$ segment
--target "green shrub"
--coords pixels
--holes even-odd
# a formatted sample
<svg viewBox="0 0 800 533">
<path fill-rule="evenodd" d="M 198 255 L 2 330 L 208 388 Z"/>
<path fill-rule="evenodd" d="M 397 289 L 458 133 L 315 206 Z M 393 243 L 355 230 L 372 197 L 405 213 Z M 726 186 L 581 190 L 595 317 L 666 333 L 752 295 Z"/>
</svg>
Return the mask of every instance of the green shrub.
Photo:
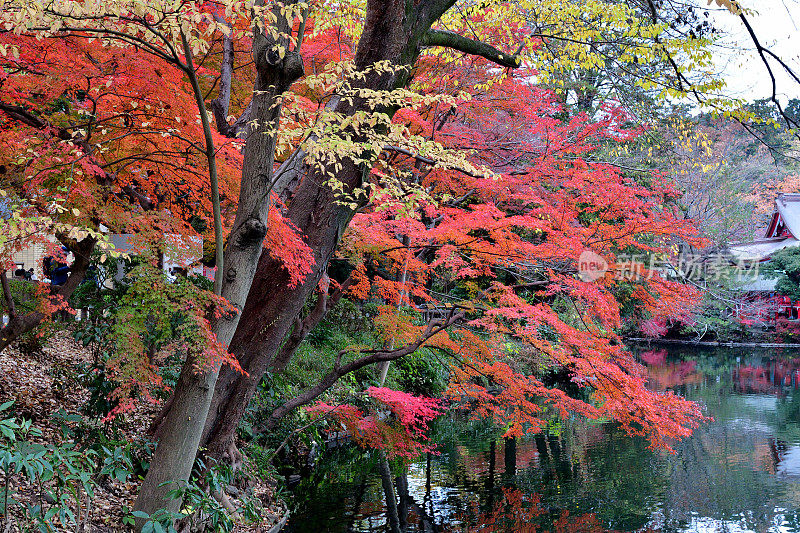
<svg viewBox="0 0 800 533">
<path fill-rule="evenodd" d="M 111 477 L 123 483 L 131 473 L 131 462 L 124 447 L 93 449 L 80 449 L 73 441 L 60 445 L 46 445 L 26 439 L 41 437 L 41 432 L 32 426 L 30 420 L 10 418 L 0 419 L 0 469 L 5 473 L 5 483 L 0 492 L 0 510 L 5 526 L 9 523 L 13 506 L 19 508 L 24 521 L 22 526 L 44 532 L 54 531 L 51 526 L 58 524 L 65 528 L 75 528 L 79 519 L 75 512 L 89 506 L 100 479 Z M 16 490 L 22 479 L 37 489 L 37 497 L 24 503 L 19 499 Z M 0 406 L 0 412 L 7 415 L 14 402 L 6 402 Z M 22 478 L 11 484 L 15 477 Z"/>
<path fill-rule="evenodd" d="M 446 367 L 427 349 L 421 349 L 392 363 L 390 370 L 390 376 L 397 385 L 398 389 L 412 394 L 433 397 L 441 395 L 447 387 L 449 379 L 449 373 Z"/>
</svg>

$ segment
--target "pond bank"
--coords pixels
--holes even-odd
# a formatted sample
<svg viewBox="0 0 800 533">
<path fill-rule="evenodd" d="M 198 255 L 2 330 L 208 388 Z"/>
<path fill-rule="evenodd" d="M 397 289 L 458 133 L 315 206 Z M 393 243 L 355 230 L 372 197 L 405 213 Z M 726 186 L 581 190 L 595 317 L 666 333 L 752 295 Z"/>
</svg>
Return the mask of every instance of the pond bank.
<svg viewBox="0 0 800 533">
<path fill-rule="evenodd" d="M 628 437 L 612 424 L 570 419 L 551 427 L 549 436 L 540 435 L 511 442 L 503 440 L 499 429 L 454 417 L 441 420 L 432 433 L 440 454 L 423 456 L 407 465 L 392 461 L 389 469 L 378 454 L 347 446 L 323 453 L 315 470 L 293 490 L 293 513 L 283 532 L 288 533 L 323 531 L 334 533 L 356 532 L 445 533 L 488 531 L 587 533 L 652 530 L 679 533 L 799 531 L 800 521 L 800 381 L 793 376 L 800 371 L 800 359 L 776 358 L 774 350 L 729 350 L 724 348 L 668 346 L 648 354 L 651 387 L 675 392 L 702 404 L 713 419 L 699 428 L 692 437 L 675 445 L 676 455 L 649 449 L 646 441 Z"/>
<path fill-rule="evenodd" d="M 656 344 L 671 345 L 690 346 L 713 347 L 736 348 L 800 348 L 800 343 L 751 342 L 737 342 L 715 341 L 700 341 L 689 339 L 670 339 L 648 338 L 630 337 L 624 339 L 627 343 L 646 344 Z"/>
</svg>

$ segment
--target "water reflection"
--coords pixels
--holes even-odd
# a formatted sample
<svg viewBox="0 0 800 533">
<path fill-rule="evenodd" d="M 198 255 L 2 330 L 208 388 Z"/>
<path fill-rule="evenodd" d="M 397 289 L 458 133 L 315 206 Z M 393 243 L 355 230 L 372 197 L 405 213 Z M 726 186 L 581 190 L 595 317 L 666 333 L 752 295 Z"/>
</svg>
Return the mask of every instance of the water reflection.
<svg viewBox="0 0 800 533">
<path fill-rule="evenodd" d="M 800 527 L 800 361 L 779 354 L 716 350 L 677 353 L 654 349 L 639 354 L 648 367 L 651 388 L 670 389 L 703 404 L 713 421 L 703 425 L 693 437 L 677 445 L 675 455 L 650 450 L 645 441 L 627 438 L 611 424 L 597 424 L 575 419 L 553 428 L 549 434 L 519 440 L 501 438 L 496 428 L 455 419 L 441 421 L 435 432 L 441 455 L 424 457 L 406 467 L 390 463 L 383 455 L 347 448 L 328 453 L 309 479 L 305 479 L 294 492 L 298 506 L 286 532 L 352 532 L 571 531 L 595 532 L 604 531 L 797 531 Z"/>
</svg>

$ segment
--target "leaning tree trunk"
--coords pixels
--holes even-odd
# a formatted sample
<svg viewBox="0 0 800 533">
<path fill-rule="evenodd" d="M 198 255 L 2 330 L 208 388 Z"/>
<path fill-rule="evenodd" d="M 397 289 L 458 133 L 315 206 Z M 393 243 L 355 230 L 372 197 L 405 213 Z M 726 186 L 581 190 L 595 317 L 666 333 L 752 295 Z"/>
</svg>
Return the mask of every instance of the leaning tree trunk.
<svg viewBox="0 0 800 533">
<path fill-rule="evenodd" d="M 295 288 L 290 285 L 289 275 L 280 261 L 266 253 L 262 254 L 256 275 L 256 280 L 247 299 L 238 328 L 229 347 L 247 374 L 243 375 L 228 367 L 222 369 L 216 388 L 204 439 L 211 455 L 219 459 L 225 457 L 234 463 L 239 459 L 233 443 L 236 429 L 261 378 L 267 370 L 282 371 L 289 360 L 275 357 L 282 343 L 299 316 L 307 299 L 314 291 L 344 229 L 352 218 L 353 212 L 336 205 L 334 193 L 330 189 L 315 185 L 299 188 L 288 209 L 288 218 L 305 233 L 307 242 L 314 253 L 314 268 Z M 347 174 L 360 184 L 362 170 L 350 167 Z M 316 176 L 309 176 L 304 183 L 315 181 Z"/>
<path fill-rule="evenodd" d="M 280 262 L 266 253 L 262 254 L 253 286 L 246 302 L 238 328 L 229 349 L 236 357 L 248 375 L 241 375 L 229 368 L 223 369 L 217 384 L 203 439 L 212 455 L 221 458 L 227 453 L 237 453 L 234 446 L 236 429 L 265 371 L 282 372 L 290 361 L 279 349 L 316 286 L 354 213 L 352 209 L 337 202 L 337 194 L 328 187 L 320 186 L 329 177 L 323 172 L 310 172 L 300 182 L 291 198 L 286 216 L 298 228 L 313 252 L 314 265 L 311 273 L 296 287 L 290 287 L 288 276 Z M 402 87 L 407 83 L 411 66 L 419 55 L 422 39 L 431 26 L 452 4 L 452 0 L 419 2 L 414 6 L 404 0 L 368 1 L 363 32 L 356 51 L 355 61 L 358 70 L 363 71 L 380 61 L 387 61 L 399 68 L 393 74 L 371 74 L 356 86 L 379 91 Z M 361 186 L 370 168 L 342 157 L 338 162 L 342 166 L 334 175 L 348 193 Z M 356 98 L 338 102 L 334 111 L 351 116 L 358 111 L 374 112 L 365 101 Z M 392 114 L 393 110 L 385 109 L 385 113 Z"/>
<path fill-rule="evenodd" d="M 269 193 L 272 182 L 276 136 L 281 110 L 280 97 L 303 72 L 302 60 L 296 50 L 288 53 L 281 59 L 275 48 L 288 49 L 291 26 L 276 7 L 278 39 L 270 37 L 269 33 L 255 32 L 252 50 L 257 72 L 251 110 L 258 123 L 247 131 L 241 185 L 237 213 L 224 255 L 224 271 L 216 274 L 222 277 L 222 296 L 238 310 L 242 309 L 253 279 L 265 236 Z M 168 500 L 166 494 L 189 480 L 220 368 L 218 363 L 212 363 L 211 368 L 202 368 L 202 362 L 189 358 L 184 364 L 168 408 L 163 415 L 157 434 L 158 445 L 134 509 L 151 514 L 160 509 L 176 512 L 180 509 L 181 498 Z M 223 346 L 228 346 L 236 330 L 241 313 L 237 312 L 219 319 L 213 326 L 217 339 Z M 143 527 L 141 519 L 136 526 Z"/>
</svg>

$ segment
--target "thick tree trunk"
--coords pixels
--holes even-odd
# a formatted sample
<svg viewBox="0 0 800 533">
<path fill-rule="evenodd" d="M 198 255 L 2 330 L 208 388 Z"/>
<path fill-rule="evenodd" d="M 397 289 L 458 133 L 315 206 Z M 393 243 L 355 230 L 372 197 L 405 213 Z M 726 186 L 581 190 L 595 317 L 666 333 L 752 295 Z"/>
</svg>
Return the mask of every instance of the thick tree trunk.
<svg viewBox="0 0 800 533">
<path fill-rule="evenodd" d="M 290 52 L 281 60 L 275 50 L 276 45 L 288 49 L 288 35 L 291 27 L 284 16 L 278 16 L 278 42 L 257 30 L 253 44 L 253 55 L 257 71 L 251 110 L 258 123 L 247 132 L 241 186 L 236 218 L 225 251 L 224 271 L 216 274 L 222 277 L 222 296 L 240 312 L 243 307 L 253 279 L 265 236 L 269 193 L 272 182 L 276 136 L 281 110 L 280 96 L 303 72 L 302 61 L 297 51 Z M 180 508 L 181 498 L 169 500 L 165 497 L 169 491 L 185 485 L 191 473 L 220 368 L 216 363 L 210 368 L 202 368 L 202 363 L 188 358 L 183 367 L 170 404 L 157 432 L 158 445 L 134 507 L 151 515 L 161 508 L 176 513 Z M 228 347 L 242 315 L 238 312 L 218 320 L 214 327 L 218 342 Z M 144 522 L 140 520 L 136 527 L 141 528 Z M 277 7 L 274 14 L 280 15 Z"/>
<path fill-rule="evenodd" d="M 315 185 L 299 188 L 288 210 L 288 218 L 303 230 L 314 253 L 314 269 L 297 287 L 291 287 L 289 276 L 280 261 L 265 253 L 261 255 L 256 276 L 258 281 L 252 288 L 246 302 L 239 325 L 229 349 L 236 357 L 248 375 L 243 375 L 230 368 L 223 369 L 218 381 L 204 440 L 211 454 L 219 458 L 231 449 L 237 426 L 265 371 L 279 372 L 284 369 L 291 354 L 285 353 L 286 357 L 277 357 L 281 345 L 299 316 L 308 297 L 313 293 L 343 231 L 352 216 L 353 212 L 336 205 L 334 193 L 328 188 Z M 348 174 L 355 178 L 352 183 L 360 183 L 361 171 L 350 166 Z M 314 176 L 306 179 L 310 181 L 317 181 Z"/>
<path fill-rule="evenodd" d="M 45 313 L 37 312 L 32 312 L 21 316 L 17 315 L 9 317 L 9 321 L 0 330 L 0 353 L 12 343 L 26 333 L 37 327 L 46 317 Z"/>
<path fill-rule="evenodd" d="M 311 274 L 295 287 L 289 287 L 288 276 L 279 261 L 264 253 L 260 259 L 255 281 L 243 311 L 241 321 L 229 348 L 248 374 L 243 376 L 227 368 L 223 369 L 217 384 L 203 439 L 211 454 L 221 458 L 234 445 L 236 429 L 265 372 L 282 372 L 289 362 L 280 348 L 327 267 L 345 229 L 354 215 L 353 210 L 336 202 L 337 196 L 329 187 L 321 186 L 329 177 L 323 172 L 315 172 L 304 177 L 295 190 L 287 210 L 288 219 L 300 230 L 313 253 L 315 263 Z M 387 61 L 401 68 L 390 74 L 371 74 L 357 86 L 376 90 L 388 90 L 406 85 L 412 65 L 418 56 L 422 39 L 431 26 L 452 4 L 452 0 L 420 2 L 413 6 L 403 0 L 370 0 L 368 4 L 363 32 L 356 51 L 356 67 L 363 72 L 379 61 Z M 370 168 L 343 158 L 335 175 L 347 193 L 360 186 Z M 338 102 L 335 109 L 338 113 L 352 115 L 358 111 L 373 111 L 366 102 L 355 99 Z M 385 113 L 392 114 L 393 110 L 386 108 Z"/>
</svg>

